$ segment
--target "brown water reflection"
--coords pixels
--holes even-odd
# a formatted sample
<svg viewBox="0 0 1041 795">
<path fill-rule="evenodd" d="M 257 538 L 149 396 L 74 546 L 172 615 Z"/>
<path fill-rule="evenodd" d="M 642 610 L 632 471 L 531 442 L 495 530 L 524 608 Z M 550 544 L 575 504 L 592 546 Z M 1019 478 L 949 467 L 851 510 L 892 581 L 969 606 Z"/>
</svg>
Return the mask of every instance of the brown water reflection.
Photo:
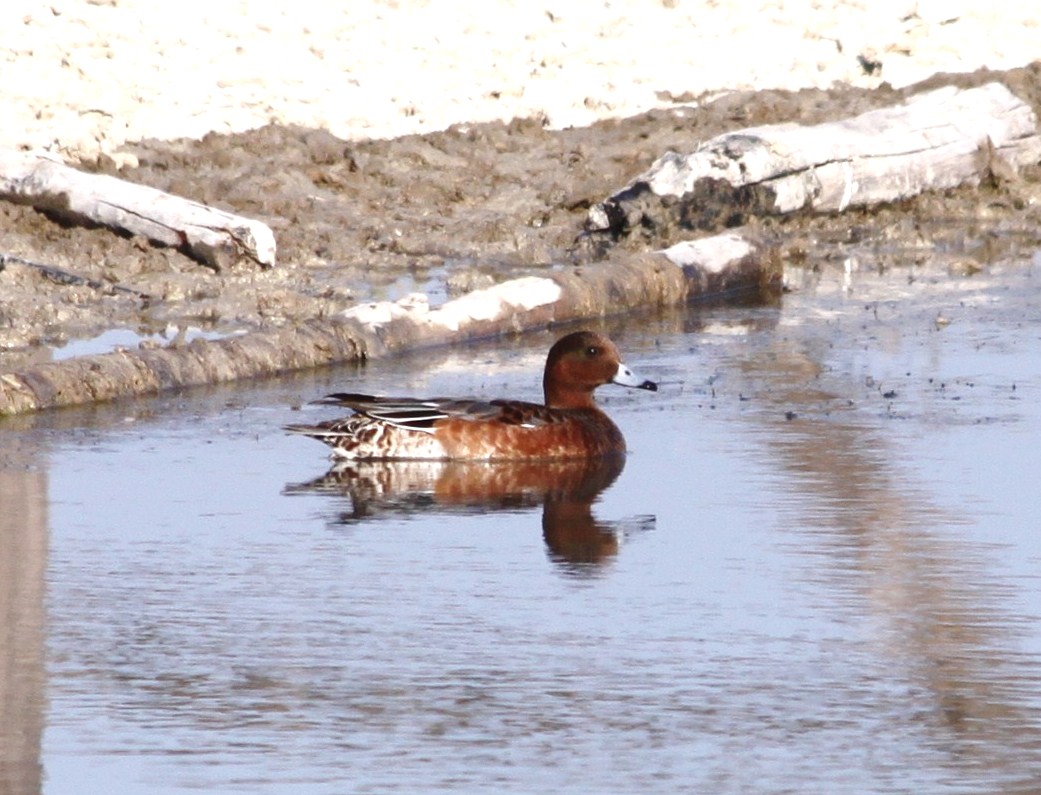
<svg viewBox="0 0 1041 795">
<path fill-rule="evenodd" d="M 349 524 L 384 516 L 463 511 L 481 513 L 543 507 L 542 524 L 543 536 L 552 559 L 573 572 L 589 572 L 618 555 L 620 537 L 627 531 L 651 529 L 655 523 L 653 515 L 614 522 L 595 518 L 592 508 L 598 497 L 619 477 L 626 463 L 623 456 L 573 461 L 508 462 L 396 461 L 339 463 L 321 477 L 306 483 L 286 486 L 286 493 L 322 493 L 348 498 L 351 507 L 336 517 L 339 524 Z"/>
<path fill-rule="evenodd" d="M 4 795 L 26 795 L 42 791 L 41 743 L 44 721 L 44 593 L 44 576 L 47 559 L 47 475 L 35 465 L 31 454 L 21 449 L 16 440 L 7 439 L 0 463 L 0 792 Z"/>
<path fill-rule="evenodd" d="M 1036 700 L 1038 681 L 1036 661 L 1016 652 L 1027 619 L 1010 611 L 1008 584 L 1001 584 L 988 569 L 989 546 L 965 538 L 958 530 L 972 520 L 937 502 L 927 485 L 906 477 L 906 429 L 913 429 L 914 413 L 895 416 L 848 373 L 843 374 L 814 355 L 814 346 L 775 337 L 768 347 L 741 361 L 740 381 L 757 402 L 757 410 L 744 414 L 764 431 L 771 455 L 800 499 L 786 505 L 786 513 L 814 538 L 806 544 L 806 555 L 812 555 L 807 577 L 827 583 L 830 591 L 849 592 L 864 606 L 865 630 L 871 642 L 908 683 L 910 724 L 925 731 L 956 768 L 978 775 L 981 770 L 1016 787 L 1029 785 L 1038 747 Z"/>
</svg>

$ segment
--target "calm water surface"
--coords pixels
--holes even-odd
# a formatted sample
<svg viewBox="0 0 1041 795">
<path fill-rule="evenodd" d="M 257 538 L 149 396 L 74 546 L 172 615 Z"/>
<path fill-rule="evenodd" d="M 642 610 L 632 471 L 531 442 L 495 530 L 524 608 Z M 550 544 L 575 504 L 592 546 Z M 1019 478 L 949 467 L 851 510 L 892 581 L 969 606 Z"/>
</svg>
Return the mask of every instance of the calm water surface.
<svg viewBox="0 0 1041 795">
<path fill-rule="evenodd" d="M 854 275 L 852 283 L 808 282 L 776 308 L 715 308 L 610 327 L 632 368 L 663 383 L 659 394 L 604 388 L 603 401 L 631 442 L 625 468 L 371 467 L 327 474 L 324 447 L 280 432 L 282 423 L 330 416 L 327 407 L 290 408 L 333 389 L 537 397 L 548 335 L 313 374 L 294 381 L 5 421 L 0 524 L 0 703 L 3 746 L 0 792 L 249 793 L 435 792 L 1026 792 L 1041 782 L 1041 407 L 1041 324 L 1034 261 L 971 279 Z"/>
</svg>

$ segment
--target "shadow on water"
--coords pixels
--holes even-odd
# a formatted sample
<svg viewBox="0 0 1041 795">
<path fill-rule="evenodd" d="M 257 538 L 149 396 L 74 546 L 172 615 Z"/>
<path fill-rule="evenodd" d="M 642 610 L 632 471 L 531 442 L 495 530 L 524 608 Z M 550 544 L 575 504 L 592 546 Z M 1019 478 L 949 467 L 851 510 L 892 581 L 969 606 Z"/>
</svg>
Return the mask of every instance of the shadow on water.
<svg viewBox="0 0 1041 795">
<path fill-rule="evenodd" d="M 655 520 L 651 515 L 612 521 L 596 519 L 592 509 L 599 496 L 618 479 L 626 464 L 623 455 L 590 460 L 523 462 L 381 461 L 339 463 L 321 477 L 305 483 L 286 485 L 285 494 L 324 494 L 349 500 L 349 509 L 338 513 L 335 524 L 352 525 L 384 517 L 421 516 L 428 518 L 435 513 L 486 513 L 542 508 L 542 532 L 549 554 L 567 572 L 578 575 L 591 575 L 618 554 L 620 538 L 625 534 L 653 529 Z"/>
</svg>

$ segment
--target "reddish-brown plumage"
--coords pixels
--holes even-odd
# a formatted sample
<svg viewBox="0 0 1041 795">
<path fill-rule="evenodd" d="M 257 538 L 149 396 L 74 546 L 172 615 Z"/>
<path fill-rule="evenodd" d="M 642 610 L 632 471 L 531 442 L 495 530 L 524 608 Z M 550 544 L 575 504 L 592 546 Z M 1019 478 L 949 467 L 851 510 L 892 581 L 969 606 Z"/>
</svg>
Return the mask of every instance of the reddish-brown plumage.
<svg viewBox="0 0 1041 795">
<path fill-rule="evenodd" d="M 594 457 L 625 452 L 625 440 L 615 424 L 600 408 L 559 408 L 538 412 L 534 411 L 524 412 L 524 408 L 537 409 L 542 407 L 522 403 L 511 405 L 523 414 L 542 416 L 546 422 L 535 427 L 518 424 L 499 419 L 477 422 L 469 420 L 449 418 L 437 421 L 435 437 L 444 445 L 448 458 L 457 459 L 476 458 L 499 459 L 550 459 Z"/>
<path fill-rule="evenodd" d="M 308 426 L 288 426 L 288 430 L 316 438 L 332 446 L 334 457 L 360 459 L 522 460 L 583 458 L 622 454 L 626 448 L 621 431 L 593 401 L 594 389 L 609 382 L 654 391 L 657 385 L 639 379 L 621 363 L 617 349 L 609 339 L 591 331 L 571 333 L 557 342 L 549 352 L 543 379 L 545 405 L 503 399 L 489 402 L 444 399 L 382 398 L 347 393 L 328 396 L 323 402 L 346 406 L 357 412 L 345 419 Z"/>
</svg>

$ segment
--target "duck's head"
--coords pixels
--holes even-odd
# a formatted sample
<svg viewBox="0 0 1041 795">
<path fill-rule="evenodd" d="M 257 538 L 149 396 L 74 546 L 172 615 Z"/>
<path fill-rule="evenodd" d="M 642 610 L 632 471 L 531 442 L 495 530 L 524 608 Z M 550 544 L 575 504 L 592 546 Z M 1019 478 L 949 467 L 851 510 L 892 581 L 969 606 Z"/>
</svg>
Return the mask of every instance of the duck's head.
<svg viewBox="0 0 1041 795">
<path fill-rule="evenodd" d="M 590 331 L 579 331 L 567 335 L 556 342 L 550 350 L 547 359 L 543 382 L 546 406 L 558 408 L 578 408 L 594 406 L 593 391 L 599 386 L 612 383 L 633 388 L 657 391 L 657 384 L 638 376 L 622 363 L 617 347 L 606 336 Z"/>
</svg>

